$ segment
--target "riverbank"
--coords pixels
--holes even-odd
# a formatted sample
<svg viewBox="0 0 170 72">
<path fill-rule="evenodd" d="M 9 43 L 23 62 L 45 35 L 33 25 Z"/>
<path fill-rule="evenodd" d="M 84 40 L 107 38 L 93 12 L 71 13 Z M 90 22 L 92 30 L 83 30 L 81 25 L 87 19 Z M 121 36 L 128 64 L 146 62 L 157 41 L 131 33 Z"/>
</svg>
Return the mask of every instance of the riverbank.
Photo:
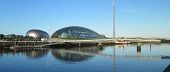
<svg viewBox="0 0 170 72">
<path fill-rule="evenodd" d="M 45 41 L 0 41 L 0 48 L 5 48 L 3 47 L 8 48 L 15 46 L 26 47 L 33 47 L 46 44 L 49 44 L 49 42 Z"/>
<path fill-rule="evenodd" d="M 80 47 L 89 46 L 93 46 L 108 45 L 123 44 L 132 44 L 137 43 L 135 44 L 141 43 L 139 44 L 144 43 L 161 43 L 161 40 L 151 39 L 102 39 L 88 40 L 69 40 L 55 39 L 51 39 L 50 41 L 52 42 L 46 46 L 49 46 L 50 48 L 63 47 Z"/>
<path fill-rule="evenodd" d="M 36 47 L 44 47 L 57 48 L 61 48 L 65 47 L 63 48 L 70 47 L 78 47 L 93 46 L 108 45 L 123 44 L 138 44 L 147 43 L 151 44 L 156 43 L 170 43 L 170 40 L 166 40 L 150 39 L 103 39 L 87 40 L 70 40 L 54 39 L 50 39 L 50 41 L 0 41 L 0 47 L 12 47 L 25 48 L 34 47 L 38 48 Z"/>
</svg>

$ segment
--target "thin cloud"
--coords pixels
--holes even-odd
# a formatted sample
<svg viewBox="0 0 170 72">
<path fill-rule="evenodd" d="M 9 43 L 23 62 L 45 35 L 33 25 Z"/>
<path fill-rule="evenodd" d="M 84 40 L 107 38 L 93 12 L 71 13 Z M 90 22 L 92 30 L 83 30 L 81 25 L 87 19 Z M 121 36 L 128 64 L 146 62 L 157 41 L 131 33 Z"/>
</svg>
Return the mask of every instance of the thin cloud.
<svg viewBox="0 0 170 72">
<path fill-rule="evenodd" d="M 147 14 L 147 13 L 140 11 L 132 9 L 125 9 L 124 11 L 129 13 L 138 14 Z"/>
</svg>

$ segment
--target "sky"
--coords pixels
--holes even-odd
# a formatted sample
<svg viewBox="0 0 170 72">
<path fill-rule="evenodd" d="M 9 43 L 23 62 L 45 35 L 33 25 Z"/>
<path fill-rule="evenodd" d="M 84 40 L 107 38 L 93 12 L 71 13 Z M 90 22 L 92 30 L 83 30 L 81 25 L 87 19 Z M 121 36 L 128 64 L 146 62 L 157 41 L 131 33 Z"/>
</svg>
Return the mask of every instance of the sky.
<svg viewBox="0 0 170 72">
<path fill-rule="evenodd" d="M 62 28 L 70 26 L 81 26 L 95 31 L 108 37 L 112 37 L 113 35 L 113 5 L 112 0 L 0 0 L 0 33 L 3 34 L 14 34 L 25 35 L 28 30 L 33 29 L 38 29 L 43 30 L 47 32 L 51 35 L 56 31 Z M 116 0 L 116 17 L 115 15 L 116 21 L 116 37 L 153 37 L 170 38 L 170 19 L 170 4 L 170 0 Z"/>
</svg>

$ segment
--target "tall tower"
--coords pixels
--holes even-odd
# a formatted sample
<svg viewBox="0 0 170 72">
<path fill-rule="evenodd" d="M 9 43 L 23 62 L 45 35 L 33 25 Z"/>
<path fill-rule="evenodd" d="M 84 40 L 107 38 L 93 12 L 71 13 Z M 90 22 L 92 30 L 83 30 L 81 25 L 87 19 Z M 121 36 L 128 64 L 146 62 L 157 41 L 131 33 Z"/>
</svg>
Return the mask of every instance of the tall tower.
<svg viewBox="0 0 170 72">
<path fill-rule="evenodd" d="M 115 32 L 116 28 L 115 30 L 115 0 L 112 0 L 113 4 L 113 38 L 115 38 L 116 37 Z"/>
<path fill-rule="evenodd" d="M 115 37 L 115 0 L 112 0 L 113 6 L 113 40 Z M 113 72 L 116 72 L 116 56 L 115 58 L 116 54 L 116 51 L 114 46 L 113 51 Z"/>
</svg>

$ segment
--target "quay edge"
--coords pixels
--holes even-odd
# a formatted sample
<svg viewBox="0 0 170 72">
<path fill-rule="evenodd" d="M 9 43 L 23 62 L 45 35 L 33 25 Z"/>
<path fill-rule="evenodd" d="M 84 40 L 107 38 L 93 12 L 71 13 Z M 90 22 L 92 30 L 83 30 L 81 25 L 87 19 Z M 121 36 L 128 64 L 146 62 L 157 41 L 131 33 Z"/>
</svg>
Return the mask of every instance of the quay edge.
<svg viewBox="0 0 170 72">
<path fill-rule="evenodd" d="M 114 42 L 117 41 L 128 41 L 131 43 L 129 44 L 138 43 L 170 43 L 170 40 L 166 40 L 152 39 L 102 39 L 86 40 L 68 40 L 56 39 L 52 39 L 49 41 L 0 41 L 0 45 L 1 47 L 3 46 L 7 46 L 9 47 L 15 45 L 21 46 L 20 45 L 24 46 L 22 45 L 27 45 L 28 47 L 28 45 L 33 47 L 33 45 L 39 45 L 41 47 L 45 47 L 43 46 L 50 48 L 57 48 L 61 47 L 59 48 L 66 47 L 77 47 L 92 46 L 107 45 L 113 45 L 118 44 Z M 120 42 L 119 44 L 121 44 Z"/>
</svg>

